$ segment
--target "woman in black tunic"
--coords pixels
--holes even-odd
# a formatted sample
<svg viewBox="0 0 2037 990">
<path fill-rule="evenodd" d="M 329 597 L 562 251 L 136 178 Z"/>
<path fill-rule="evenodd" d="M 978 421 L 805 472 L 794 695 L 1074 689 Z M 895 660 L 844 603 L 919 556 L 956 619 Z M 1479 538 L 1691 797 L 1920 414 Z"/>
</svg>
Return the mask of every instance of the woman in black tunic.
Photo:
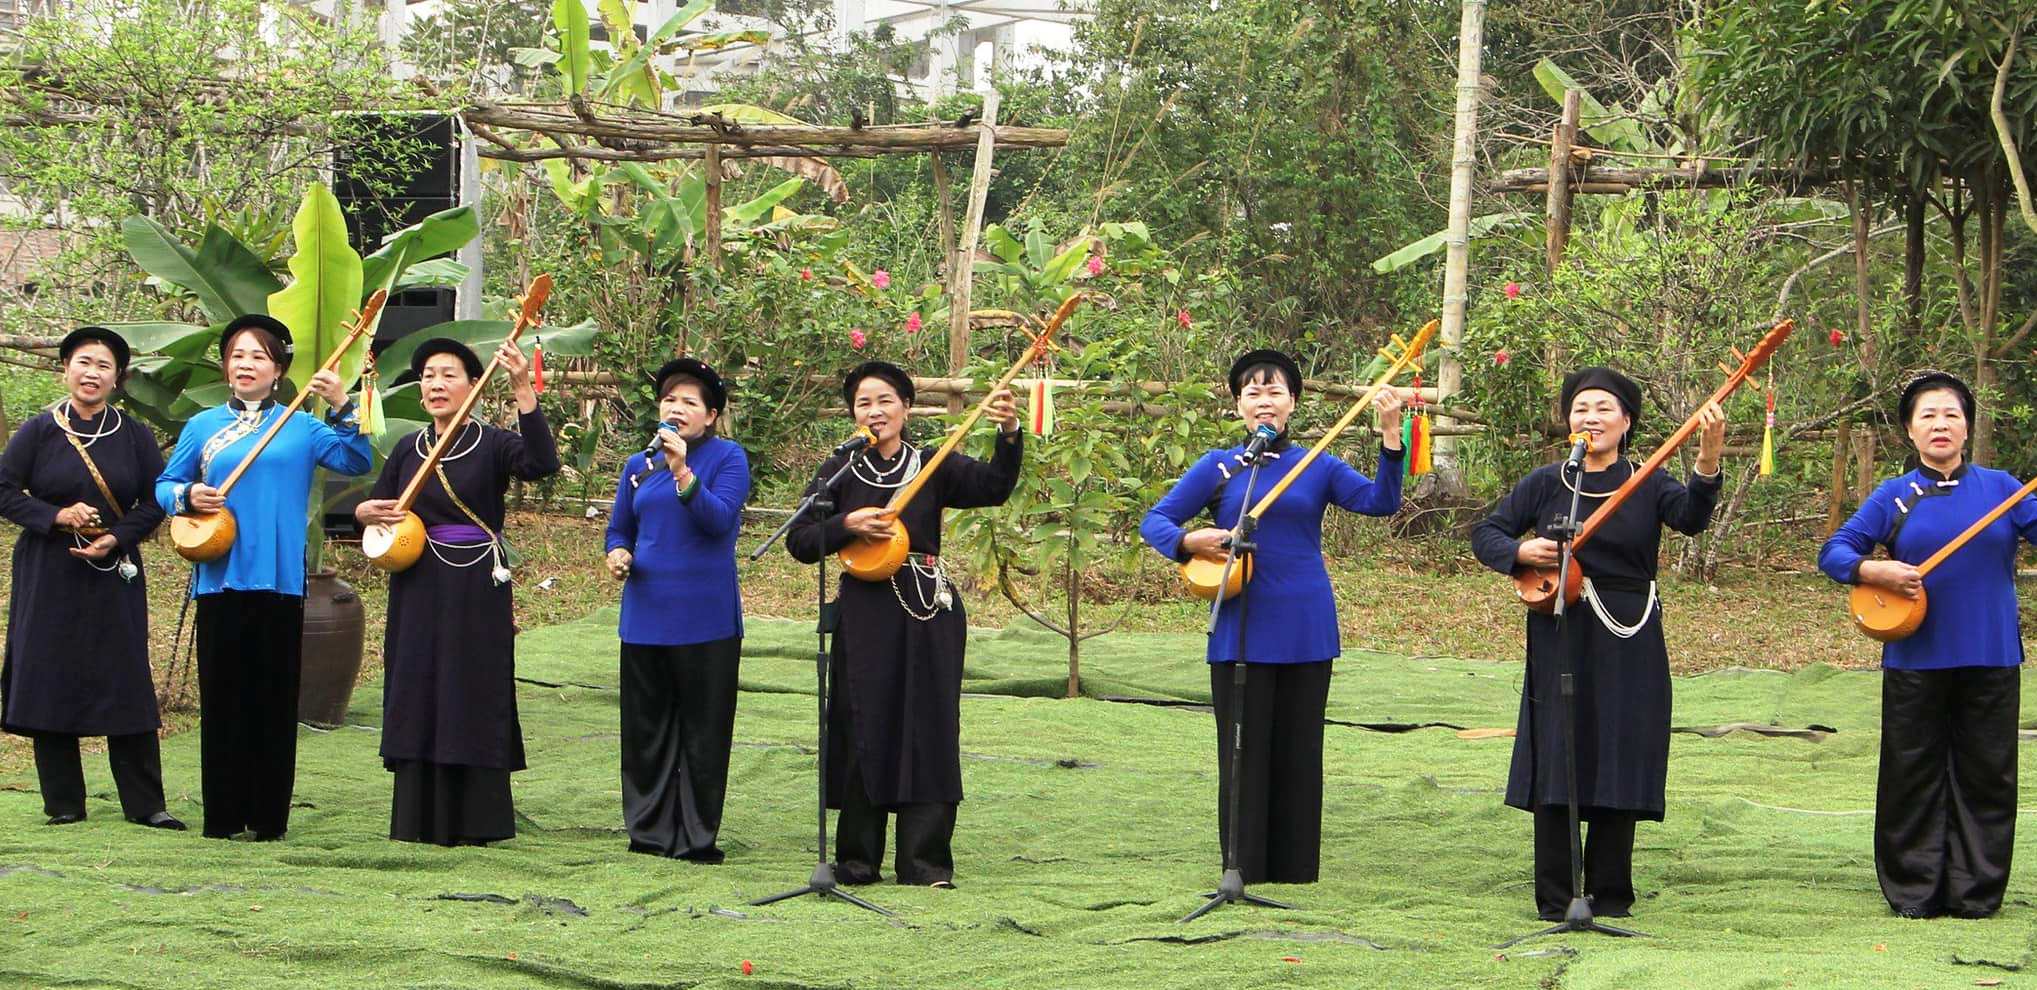
<svg viewBox="0 0 2037 990">
<path fill-rule="evenodd" d="M 160 724 L 148 655 L 146 594 L 138 548 L 165 516 L 152 493 L 164 459 L 149 428 L 109 405 L 129 363 L 129 347 L 107 328 L 85 327 L 66 335 L 59 348 L 68 399 L 26 420 L 0 455 L 0 514 L 22 527 L 13 558 L 4 663 L 0 663 L 0 729 L 30 737 L 49 825 L 74 823 L 86 818 L 86 793 L 79 750 L 79 736 L 106 736 L 111 767 L 125 818 L 152 827 L 180 830 L 185 826 L 165 811 L 157 731 Z"/>
<path fill-rule="evenodd" d="M 911 538 L 908 562 L 888 581 L 866 582 L 844 574 L 840 580 L 831 666 L 832 700 L 829 706 L 827 805 L 840 810 L 835 833 L 835 870 L 842 883 L 863 884 L 879 881 L 888 815 L 897 815 L 895 872 L 898 883 L 953 887 L 952 835 L 962 794 L 959 751 L 959 706 L 967 617 L 939 561 L 942 510 L 1000 505 L 1018 483 L 1022 449 L 1012 394 L 1003 389 L 992 396 L 986 415 L 1000 425 L 993 458 L 988 463 L 952 453 L 900 516 Z M 902 439 L 915 389 L 903 370 L 884 362 L 866 362 L 847 374 L 842 392 L 856 422 L 877 437 L 870 448 L 827 460 L 817 473 L 826 478 L 841 467 L 843 456 L 854 458 L 852 471 L 830 493 L 835 513 L 794 527 L 786 537 L 789 552 L 810 564 L 863 536 L 890 536 L 891 526 L 881 509 L 930 454 Z"/>
<path fill-rule="evenodd" d="M 525 357 L 507 342 L 496 353 L 510 380 L 519 415 L 518 432 L 507 431 L 470 419 L 460 425 L 433 479 L 423 484 L 412 509 L 427 526 L 428 546 L 415 565 L 392 576 L 385 639 L 384 711 L 381 754 L 395 776 L 390 835 L 393 840 L 474 846 L 515 836 L 509 773 L 526 767 L 515 698 L 513 600 L 501 544 L 505 493 L 512 478 L 534 482 L 560 469 L 553 437 L 537 403 Z M 366 524 L 399 522 L 398 498 L 484 369 L 472 351 L 458 342 L 438 337 L 419 346 L 412 359 L 423 404 L 435 425 L 398 440 L 357 518 Z"/>
<path fill-rule="evenodd" d="M 1635 899 L 1631 866 L 1636 821 L 1663 818 L 1671 702 L 1669 668 L 1655 586 L 1662 526 L 1692 536 L 1706 529 L 1720 490 L 1719 460 L 1724 438 L 1724 413 L 1714 405 L 1702 411 L 1699 451 L 1688 486 L 1656 470 L 1575 555 L 1586 582 L 1584 594 L 1565 616 L 1574 643 L 1576 752 L 1580 815 L 1590 825 L 1585 854 L 1586 891 L 1596 916 L 1629 917 Z M 1559 677 L 1564 668 L 1563 640 L 1553 616 L 1527 612 L 1527 672 L 1505 802 L 1534 814 L 1534 876 L 1537 913 L 1545 920 L 1563 919 L 1573 890 Z M 1580 479 L 1580 515 L 1586 519 L 1639 468 L 1624 457 L 1642 404 L 1639 387 L 1618 372 L 1594 366 L 1575 372 L 1564 381 L 1560 399 L 1571 431 L 1591 435 Z M 1569 512 L 1571 490 L 1558 462 L 1534 470 L 1473 530 L 1473 550 L 1482 563 L 1504 574 L 1522 566 L 1554 567 L 1557 543 L 1543 536 L 1554 517 Z"/>
</svg>

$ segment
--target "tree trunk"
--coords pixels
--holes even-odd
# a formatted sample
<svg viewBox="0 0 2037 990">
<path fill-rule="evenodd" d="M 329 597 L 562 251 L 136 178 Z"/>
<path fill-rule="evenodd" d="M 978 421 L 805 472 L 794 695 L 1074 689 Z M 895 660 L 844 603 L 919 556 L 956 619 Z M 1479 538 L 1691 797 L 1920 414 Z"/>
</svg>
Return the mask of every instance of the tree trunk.
<svg viewBox="0 0 2037 990">
<path fill-rule="evenodd" d="M 1979 323 L 1974 350 L 1975 364 L 1972 385 L 1980 395 L 1972 435 L 1973 462 L 1992 466 L 1996 418 L 1994 397 L 1999 383 L 1999 375 L 1993 359 L 2003 282 L 2002 276 L 2003 242 L 2007 217 L 2008 197 L 1998 170 L 1991 167 L 1983 171 L 1980 187 L 1976 191 L 1976 206 L 1981 225 L 1979 252 L 1982 273 L 1978 304 Z"/>
<path fill-rule="evenodd" d="M 1870 276 L 1871 259 L 1869 254 L 1871 234 L 1870 204 L 1866 189 L 1858 181 L 1850 181 L 1844 186 L 1851 216 L 1855 271 L 1856 313 L 1855 337 L 1861 369 L 1871 378 L 1875 363 L 1875 344 L 1871 314 L 1872 286 Z"/>
<path fill-rule="evenodd" d="M 1080 651 L 1082 636 L 1079 623 L 1080 607 L 1080 582 L 1073 545 L 1074 538 L 1072 532 L 1064 577 L 1066 601 L 1066 633 L 1068 644 L 1068 674 L 1066 697 L 1072 699 L 1080 697 Z"/>
<path fill-rule="evenodd" d="M 1854 427 L 1853 446 L 1853 455 L 1855 463 L 1855 503 L 1864 503 L 1871 493 L 1877 481 L 1875 457 L 1876 433 L 1870 424 L 1858 424 Z"/>
<path fill-rule="evenodd" d="M 1904 293 L 1906 308 L 1906 330 L 1913 334 L 1920 330 L 1923 304 L 1923 275 L 1927 258 L 1926 231 L 1926 215 L 1927 201 L 1923 192 L 1911 189 L 1906 202 L 1905 222 L 1906 226 Z"/>
<path fill-rule="evenodd" d="M 1846 477 L 1851 427 L 1844 422 L 1837 424 L 1833 441 L 1834 451 L 1827 498 L 1827 516 L 1822 535 L 1828 539 L 1844 521 L 1847 490 Z"/>
</svg>

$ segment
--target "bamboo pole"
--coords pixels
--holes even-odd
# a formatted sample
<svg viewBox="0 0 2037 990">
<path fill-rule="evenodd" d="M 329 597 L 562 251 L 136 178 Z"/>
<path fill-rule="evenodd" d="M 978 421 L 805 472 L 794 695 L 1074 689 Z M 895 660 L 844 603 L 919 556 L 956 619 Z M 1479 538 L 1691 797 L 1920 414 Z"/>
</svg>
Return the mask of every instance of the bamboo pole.
<svg viewBox="0 0 2037 990">
<path fill-rule="evenodd" d="M 1462 387 L 1462 367 L 1457 355 L 1461 345 L 1467 305 L 1469 229 L 1475 167 L 1477 115 L 1481 93 L 1480 76 L 1485 0 L 1462 0 L 1450 200 L 1440 334 L 1438 387 L 1444 399 L 1455 395 Z M 1453 425 L 1449 417 L 1440 417 L 1435 424 L 1437 437 L 1433 452 L 1435 474 L 1444 491 L 1461 491 L 1464 482 L 1458 465 L 1456 437 L 1446 429 Z"/>
<path fill-rule="evenodd" d="M 979 128 L 965 219 L 949 276 L 950 313 L 948 369 L 951 375 L 959 373 L 966 364 L 969 348 L 969 318 L 973 279 L 973 260 L 981 230 L 998 129 L 995 125 L 1000 99 L 998 91 L 993 87 L 984 92 L 983 116 Z M 950 396 L 949 412 L 960 412 L 960 396 Z"/>
<path fill-rule="evenodd" d="M 1569 236 L 1572 217 L 1573 193 L 1570 187 L 1570 162 L 1572 145 L 1575 140 L 1581 115 L 1581 91 L 1572 89 L 1565 92 L 1561 119 L 1553 132 L 1550 163 L 1548 173 L 1545 236 L 1546 261 L 1549 272 L 1553 274 L 1561 267 Z"/>
<path fill-rule="evenodd" d="M 944 161 L 939 152 L 929 154 L 937 200 L 941 257 L 944 275 L 955 267 L 956 241 L 952 183 Z"/>
<path fill-rule="evenodd" d="M 719 143 L 746 148 L 761 146 L 857 148 L 880 152 L 922 152 L 933 149 L 963 149 L 980 143 L 980 131 L 989 130 L 994 143 L 1009 148 L 1049 148 L 1066 146 L 1069 132 L 1063 129 L 1028 127 L 996 127 L 988 117 L 978 128 L 960 128 L 938 123 L 912 128 L 883 129 L 781 124 L 691 123 L 665 116 L 606 114 L 595 108 L 535 107 L 512 108 L 501 104 L 481 102 L 463 112 L 463 117 L 485 125 L 530 131 L 549 131 L 598 138 L 680 144 Z"/>
<path fill-rule="evenodd" d="M 718 143 L 709 143 L 706 148 L 705 163 L 706 183 L 705 200 L 706 242 L 706 253 L 709 265 L 718 271 L 721 267 L 723 234 L 722 227 L 722 146 Z"/>
</svg>

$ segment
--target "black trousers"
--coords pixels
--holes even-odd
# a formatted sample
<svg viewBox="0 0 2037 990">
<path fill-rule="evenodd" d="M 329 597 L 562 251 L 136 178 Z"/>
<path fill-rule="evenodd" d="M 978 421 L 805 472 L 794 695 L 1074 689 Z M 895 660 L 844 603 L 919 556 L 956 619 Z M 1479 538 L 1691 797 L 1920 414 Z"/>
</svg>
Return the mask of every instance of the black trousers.
<svg viewBox="0 0 2037 990">
<path fill-rule="evenodd" d="M 223 839 L 251 829 L 261 839 L 279 838 L 287 829 L 294 780 L 303 613 L 303 598 L 268 592 L 226 591 L 197 598 L 195 626 L 200 702 L 203 835 Z"/>
<path fill-rule="evenodd" d="M 1595 916 L 1628 917 L 1636 899 L 1632 878 L 1632 864 L 1637 816 L 1631 812 L 1599 808 L 1580 808 L 1580 820 L 1585 824 L 1584 847 L 1585 895 L 1591 899 Z M 1563 805 L 1544 805 L 1534 811 L 1534 887 L 1539 918 L 1554 921 L 1564 917 L 1573 893 L 1573 866 L 1568 807 Z"/>
<path fill-rule="evenodd" d="M 631 851 L 716 863 L 724 857 L 716 842 L 723 813 L 736 707 L 741 636 L 682 646 L 621 644 L 620 694 L 622 802 Z"/>
<path fill-rule="evenodd" d="M 869 800 L 852 744 L 844 748 L 849 755 L 846 790 L 833 835 L 837 879 L 846 884 L 867 884 L 879 881 L 889 817 L 896 816 L 897 832 L 894 871 L 898 884 L 917 885 L 952 882 L 954 874 L 952 841 L 957 819 L 956 803 L 916 802 L 885 809 Z"/>
<path fill-rule="evenodd" d="M 1882 698 L 1882 734 L 1875 820 L 1875 862 L 1881 888 L 1893 910 L 1908 917 L 1945 913 L 1978 918 L 1999 910 L 2010 871 L 2016 817 L 2020 667 L 1964 667 L 1933 670 L 1884 670 Z"/>
<path fill-rule="evenodd" d="M 125 818 L 139 823 L 165 809 L 158 736 L 154 731 L 108 737 L 108 759 Z M 78 735 L 38 734 L 33 738 L 33 753 L 46 816 L 68 815 L 84 818 L 86 795 Z"/>
<path fill-rule="evenodd" d="M 1248 663 L 1244 699 L 1244 749 L 1240 766 L 1244 781 L 1237 813 L 1236 863 L 1246 882 L 1313 883 L 1318 879 L 1323 791 L 1323 721 L 1333 662 L 1282 664 Z M 1229 806 L 1236 703 L 1235 663 L 1209 664 L 1217 723 L 1219 784 L 1218 799 L 1219 838 L 1224 852 L 1232 850 Z"/>
</svg>

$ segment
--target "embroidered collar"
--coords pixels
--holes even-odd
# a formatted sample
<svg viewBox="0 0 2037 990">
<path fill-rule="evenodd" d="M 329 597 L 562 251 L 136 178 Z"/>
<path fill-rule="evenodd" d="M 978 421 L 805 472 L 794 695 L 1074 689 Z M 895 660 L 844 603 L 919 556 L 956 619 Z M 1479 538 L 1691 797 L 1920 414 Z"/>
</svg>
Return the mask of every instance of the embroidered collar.
<svg viewBox="0 0 2037 990">
<path fill-rule="evenodd" d="M 249 403 L 236 397 L 230 396 L 226 403 L 229 409 L 237 413 L 255 411 L 265 413 L 277 404 L 273 397 L 265 397 L 255 403 Z"/>
</svg>

